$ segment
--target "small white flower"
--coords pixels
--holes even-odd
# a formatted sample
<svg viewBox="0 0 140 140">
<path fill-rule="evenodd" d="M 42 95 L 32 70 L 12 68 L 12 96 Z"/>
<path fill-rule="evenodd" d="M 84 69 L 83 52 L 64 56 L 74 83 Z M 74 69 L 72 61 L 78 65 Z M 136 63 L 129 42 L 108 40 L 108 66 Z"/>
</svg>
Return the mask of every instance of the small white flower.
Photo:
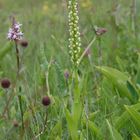
<svg viewBox="0 0 140 140">
<path fill-rule="evenodd" d="M 69 17 L 69 32 L 70 36 L 69 43 L 69 52 L 71 57 L 72 63 L 76 66 L 77 66 L 79 58 L 81 47 L 80 49 L 81 43 L 79 28 L 78 21 L 79 21 L 78 12 L 78 5 L 77 1 L 79 0 L 69 0 L 68 6 L 69 12 L 68 19 Z"/>
</svg>

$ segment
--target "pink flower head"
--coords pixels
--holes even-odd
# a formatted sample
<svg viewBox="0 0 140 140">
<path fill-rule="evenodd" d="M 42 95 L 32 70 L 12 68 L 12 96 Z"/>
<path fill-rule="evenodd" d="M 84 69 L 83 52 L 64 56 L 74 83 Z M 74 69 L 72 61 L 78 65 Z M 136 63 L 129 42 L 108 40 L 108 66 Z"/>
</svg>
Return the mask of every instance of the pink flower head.
<svg viewBox="0 0 140 140">
<path fill-rule="evenodd" d="M 11 40 L 15 40 L 13 41 L 17 40 L 21 40 L 23 36 L 23 32 L 22 34 L 20 27 L 23 25 L 18 22 L 17 23 L 13 17 L 12 26 L 9 30 L 9 31 L 7 35 L 7 39 Z"/>
</svg>

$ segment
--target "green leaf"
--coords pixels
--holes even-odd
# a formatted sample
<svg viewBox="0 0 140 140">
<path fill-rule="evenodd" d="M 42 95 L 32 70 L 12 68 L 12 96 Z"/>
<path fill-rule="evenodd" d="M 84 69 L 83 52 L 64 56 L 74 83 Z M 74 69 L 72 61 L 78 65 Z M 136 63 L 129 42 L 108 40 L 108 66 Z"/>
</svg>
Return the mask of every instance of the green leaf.
<svg viewBox="0 0 140 140">
<path fill-rule="evenodd" d="M 4 47 L 0 49 L 0 59 L 1 59 L 12 49 L 12 45 L 11 42 L 8 42 Z"/>
<path fill-rule="evenodd" d="M 61 140 L 59 136 L 58 137 L 57 135 L 56 140 Z"/>
<path fill-rule="evenodd" d="M 112 140 L 123 140 L 123 139 L 119 132 L 113 127 L 111 125 L 108 120 L 106 120 L 110 134 Z"/>
<path fill-rule="evenodd" d="M 130 117 L 131 117 L 128 112 L 129 111 L 124 111 L 124 112 L 118 119 L 115 124 L 115 128 L 118 130 L 120 130 L 127 122 L 128 120 L 129 122 Z M 136 104 L 129 107 L 136 110 L 140 110 L 140 103 L 138 103 Z"/>
<path fill-rule="evenodd" d="M 123 68 L 124 65 L 123 63 L 124 63 L 120 58 L 119 56 L 116 56 L 116 61 L 118 65 L 119 69 L 124 70 L 124 66 Z"/>
<path fill-rule="evenodd" d="M 140 140 L 140 137 L 136 136 L 138 135 L 133 134 L 132 139 L 133 140 Z"/>
<path fill-rule="evenodd" d="M 115 85 L 115 87 L 119 92 L 120 96 L 124 97 L 128 97 L 132 102 L 134 102 L 134 98 L 133 97 L 129 91 L 127 87 L 127 85 L 128 77 L 123 73 L 116 69 L 105 66 L 98 67 L 97 65 L 96 69 L 101 72 L 105 77 L 106 75 L 106 78 L 110 81 L 111 85 L 112 83 L 114 87 Z"/>
<path fill-rule="evenodd" d="M 94 121 L 96 114 L 100 111 L 96 111 L 89 114 L 89 120 Z"/>
<path fill-rule="evenodd" d="M 138 55 L 138 67 L 137 65 L 138 69 L 137 78 L 137 82 L 140 86 L 140 52 Z"/>
<path fill-rule="evenodd" d="M 140 113 L 138 112 L 134 109 L 130 107 L 125 105 L 125 107 L 127 111 L 130 115 L 135 124 L 138 129 L 139 131 L 140 129 Z"/>
<path fill-rule="evenodd" d="M 94 138 L 95 135 L 99 140 L 103 140 L 103 137 L 99 128 L 96 128 L 98 127 L 94 124 L 95 123 L 89 120 L 88 121 L 88 127 L 91 132 Z M 84 123 L 86 124 L 86 120 Z"/>
<path fill-rule="evenodd" d="M 133 84 L 129 81 L 127 81 L 127 86 L 131 94 L 132 95 L 134 100 L 137 101 L 139 97 L 138 94 L 139 94 Z"/>
<path fill-rule="evenodd" d="M 57 79 L 58 83 L 57 81 L 59 90 L 62 94 L 64 92 L 66 84 L 65 86 L 65 83 L 64 74 L 63 70 L 58 62 L 55 62 L 55 68 L 57 76 Z"/>
<path fill-rule="evenodd" d="M 76 126 L 77 125 L 78 127 L 78 123 L 80 119 L 81 115 L 82 107 L 80 102 L 74 102 L 73 111 L 73 118 Z"/>
<path fill-rule="evenodd" d="M 58 140 L 59 140 L 62 135 L 62 122 L 60 121 L 58 121 L 54 127 L 52 129 L 50 133 L 50 139 L 55 139 L 57 136 Z"/>
<path fill-rule="evenodd" d="M 119 130 L 126 124 L 130 117 L 128 113 L 128 112 L 125 111 L 118 119 L 115 125 L 115 127 L 118 131 Z"/>
<path fill-rule="evenodd" d="M 72 140 L 78 140 L 77 126 L 76 126 L 73 118 L 68 109 L 65 110 L 65 111 L 67 123 L 68 124 L 68 128 L 70 132 Z"/>
</svg>

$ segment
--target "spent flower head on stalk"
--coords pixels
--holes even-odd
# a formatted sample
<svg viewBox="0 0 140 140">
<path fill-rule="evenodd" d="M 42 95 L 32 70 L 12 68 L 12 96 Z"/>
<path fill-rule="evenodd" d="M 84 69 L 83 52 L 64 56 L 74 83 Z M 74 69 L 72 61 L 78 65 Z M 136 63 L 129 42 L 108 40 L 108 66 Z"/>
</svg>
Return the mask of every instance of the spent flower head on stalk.
<svg viewBox="0 0 140 140">
<path fill-rule="evenodd" d="M 68 80 L 70 76 L 70 72 L 66 69 L 64 72 L 64 76 L 66 80 Z"/>
<path fill-rule="evenodd" d="M 45 107 L 46 106 L 50 105 L 51 101 L 50 97 L 48 96 L 44 96 L 42 99 L 42 103 Z"/>
<path fill-rule="evenodd" d="M 94 26 L 94 30 L 96 35 L 99 36 L 100 36 L 107 32 L 107 29 L 106 28 L 102 28 L 100 27 Z"/>
<path fill-rule="evenodd" d="M 11 83 L 9 79 L 5 78 L 1 80 L 1 86 L 5 89 L 9 88 Z"/>
<path fill-rule="evenodd" d="M 27 40 L 23 40 L 23 39 L 19 41 L 19 44 L 24 48 L 26 48 L 28 45 L 28 41 Z"/>
<path fill-rule="evenodd" d="M 72 63 L 77 67 L 79 63 L 79 58 L 81 47 L 80 49 L 81 43 L 79 28 L 78 23 L 79 19 L 78 14 L 78 5 L 77 0 L 69 0 L 68 6 L 69 12 L 69 30 L 70 36 L 69 40 L 70 42 L 69 47 L 70 51 L 69 51 Z"/>
<path fill-rule="evenodd" d="M 7 39 L 14 41 L 18 41 L 22 39 L 23 35 L 22 30 L 21 32 L 21 28 L 22 24 L 21 24 L 15 20 L 14 16 L 12 19 L 12 25 L 11 29 L 10 27 L 7 35 Z"/>
<path fill-rule="evenodd" d="M 20 126 L 19 125 L 18 121 L 16 120 L 13 121 L 13 126 L 16 127 Z"/>
</svg>

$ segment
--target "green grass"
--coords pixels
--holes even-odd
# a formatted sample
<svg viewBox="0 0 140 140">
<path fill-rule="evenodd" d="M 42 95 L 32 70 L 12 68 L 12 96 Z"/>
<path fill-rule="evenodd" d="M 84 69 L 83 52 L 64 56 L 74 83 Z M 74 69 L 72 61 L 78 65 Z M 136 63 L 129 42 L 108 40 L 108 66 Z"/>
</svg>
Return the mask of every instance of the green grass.
<svg viewBox="0 0 140 140">
<path fill-rule="evenodd" d="M 68 10 L 66 0 L 7 0 L 0 0 L 0 14 L 1 12 L 0 25 L 0 81 L 6 77 L 11 80 L 11 85 L 9 89 L 5 90 L 0 86 L 0 140 L 17 140 L 21 139 L 26 140 L 99 140 L 140 140 L 140 126 L 139 122 L 140 118 L 140 105 L 139 101 L 140 93 L 140 51 L 139 47 L 140 41 L 140 14 L 140 1 L 136 0 L 136 14 L 132 10 L 132 4 L 133 0 L 107 0 L 79 0 L 79 22 L 82 44 L 81 48 L 82 52 L 90 43 L 95 36 L 94 26 L 107 28 L 107 32 L 95 41 L 90 48 L 90 55 L 84 57 L 78 69 L 78 77 L 73 71 L 68 49 L 69 41 Z M 17 81 L 16 53 L 14 43 L 10 43 L 6 38 L 8 30 L 11 24 L 10 16 L 14 15 L 19 22 L 23 24 L 22 27 L 25 39 L 27 39 L 29 44 L 27 48 L 23 48 L 19 46 L 22 57 L 22 67 L 20 75 Z M 50 106 L 46 107 L 42 105 L 42 98 L 48 94 L 52 100 Z M 63 76 L 66 69 L 70 72 L 70 76 L 68 80 Z M 18 127 L 14 127 L 15 119 L 18 123 Z M 21 97 L 21 107 L 18 97 Z M 23 113 L 21 116 L 21 108 Z"/>
</svg>

